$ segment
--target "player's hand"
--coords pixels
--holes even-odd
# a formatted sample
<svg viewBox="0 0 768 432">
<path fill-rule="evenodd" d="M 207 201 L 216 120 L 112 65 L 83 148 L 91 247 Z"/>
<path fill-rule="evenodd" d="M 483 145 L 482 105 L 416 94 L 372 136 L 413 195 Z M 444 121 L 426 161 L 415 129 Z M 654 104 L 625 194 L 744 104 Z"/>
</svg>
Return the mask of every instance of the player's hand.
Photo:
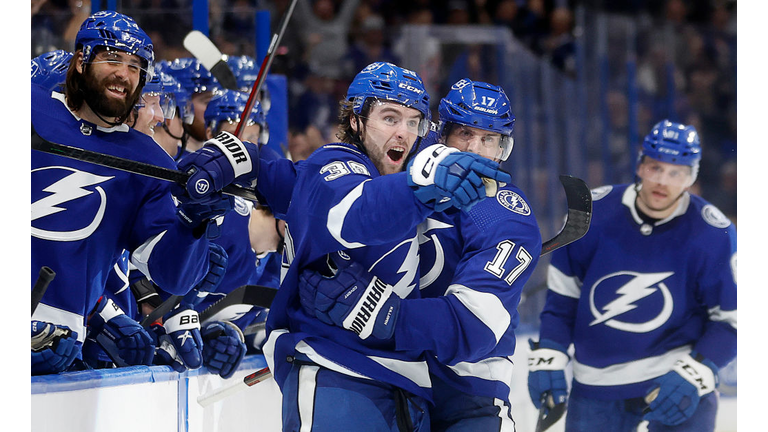
<svg viewBox="0 0 768 432">
<path fill-rule="evenodd" d="M 136 321 L 129 317 L 110 299 L 103 296 L 98 302 L 96 310 L 88 321 L 88 338 L 96 341 L 117 365 L 151 365 L 155 348 L 152 338 L 146 330 Z"/>
<path fill-rule="evenodd" d="M 565 378 L 564 370 L 569 360 L 566 348 L 551 340 L 543 339 L 539 342 L 534 342 L 529 339 L 530 351 L 528 359 L 528 388 L 531 399 L 536 408 L 539 409 L 545 396 L 552 398 L 552 406 L 567 402 L 567 384 Z"/>
<path fill-rule="evenodd" d="M 33 320 L 31 320 L 31 375 L 39 375 L 57 373 L 67 369 L 80 351 L 82 346 L 77 340 L 77 332 L 72 331 L 66 326 Z"/>
<path fill-rule="evenodd" d="M 247 350 L 243 333 L 237 326 L 227 321 L 214 321 L 206 324 L 202 331 L 204 343 L 203 356 L 205 365 L 211 372 L 219 374 L 223 378 L 229 378 L 236 370 L 245 355 Z"/>
<path fill-rule="evenodd" d="M 198 313 L 193 309 L 187 306 L 180 305 L 164 316 L 162 325 L 167 333 L 168 339 L 162 338 L 160 335 L 158 339 L 166 340 L 170 339 L 176 355 L 186 368 L 191 369 L 197 369 L 203 364 L 202 356 L 203 344 Z M 168 356 L 171 356 L 172 352 L 166 345 L 165 350 L 169 352 Z M 165 356 L 161 351 L 161 358 Z"/>
<path fill-rule="evenodd" d="M 696 411 L 701 397 L 715 390 L 718 382 L 718 369 L 716 365 L 702 356 L 693 352 L 676 362 L 672 370 L 654 381 L 654 385 L 649 389 L 646 395 L 646 400 L 649 404 L 650 411 L 644 417 L 647 421 L 655 420 L 670 426 L 683 423 Z M 651 396 L 657 392 L 658 396 Z"/>
<path fill-rule="evenodd" d="M 440 144 L 434 144 L 418 153 L 408 164 L 408 184 L 412 187 L 417 198 L 437 211 L 443 211 L 452 206 L 468 212 L 479 201 L 489 196 L 482 178 L 486 178 L 494 184 L 511 182 L 511 176 L 500 169 L 498 163 L 473 153 L 461 152 L 454 148 L 450 148 Z"/>
<path fill-rule="evenodd" d="M 393 287 L 371 275 L 359 264 L 352 263 L 347 267 L 339 270 L 333 278 L 327 278 L 314 271 L 306 270 L 301 273 L 299 281 L 299 293 L 301 304 L 306 313 L 317 318 L 328 325 L 335 325 L 354 332 L 363 340 L 372 335 L 378 339 L 390 339 L 393 335 L 400 307 L 400 299 L 393 291 Z"/>
<path fill-rule="evenodd" d="M 197 285 L 185 295 L 180 304 L 187 307 L 194 308 L 204 300 L 211 292 L 215 292 L 218 288 L 226 272 L 228 263 L 228 255 L 223 247 L 218 244 L 209 242 L 209 269 L 207 273 Z"/>
<path fill-rule="evenodd" d="M 207 238 L 212 239 L 218 238 L 220 234 L 220 229 L 218 219 L 234 208 L 234 197 L 222 194 L 220 191 L 209 195 L 207 202 L 180 202 L 177 208 L 177 217 L 188 227 L 200 237 L 204 231 Z"/>
<path fill-rule="evenodd" d="M 206 141 L 201 149 L 181 159 L 178 164 L 180 170 L 191 174 L 184 188 L 178 185 L 174 187 L 173 194 L 182 201 L 190 200 L 194 202 L 206 202 L 211 194 L 220 191 L 226 186 L 232 183 L 254 188 L 258 174 L 259 164 L 259 147 L 249 142 L 242 142 L 233 134 L 222 131 L 216 137 Z"/>
<path fill-rule="evenodd" d="M 171 366 L 176 372 L 182 372 L 187 369 L 183 361 L 178 354 L 171 338 L 162 324 L 157 323 L 150 326 L 150 335 L 152 336 L 155 347 L 155 352 L 153 362 L 156 365 L 166 365 Z"/>
</svg>

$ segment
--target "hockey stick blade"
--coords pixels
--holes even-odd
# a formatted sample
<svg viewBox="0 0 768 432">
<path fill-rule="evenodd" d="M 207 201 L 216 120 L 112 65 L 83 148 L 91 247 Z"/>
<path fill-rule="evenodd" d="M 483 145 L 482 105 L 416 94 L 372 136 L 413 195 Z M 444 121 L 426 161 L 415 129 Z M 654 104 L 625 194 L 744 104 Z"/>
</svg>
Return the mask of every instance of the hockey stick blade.
<svg viewBox="0 0 768 432">
<path fill-rule="evenodd" d="M 156 308 L 141 320 L 140 325 L 145 328 L 149 328 L 151 325 L 153 323 L 175 308 L 179 304 L 180 304 L 184 296 L 172 295 L 165 300 Z"/>
<path fill-rule="evenodd" d="M 551 428 L 565 413 L 566 409 L 566 403 L 555 404 L 549 392 L 546 392 L 542 397 L 542 403 L 539 411 L 535 432 L 545 432 Z"/>
<path fill-rule="evenodd" d="M 56 274 L 53 270 L 46 266 L 42 266 L 40 270 L 39 275 L 31 292 L 31 312 L 32 316 L 51 282 L 54 278 Z"/>
<path fill-rule="evenodd" d="M 191 175 L 180 171 L 166 168 L 146 163 L 70 146 L 51 142 L 41 137 L 32 126 L 31 148 L 39 151 L 73 159 L 144 176 L 177 183 L 184 186 Z M 253 190 L 229 184 L 221 192 L 228 195 L 238 196 L 254 202 L 258 202 L 258 198 Z"/>
<path fill-rule="evenodd" d="M 570 176 L 562 175 L 559 177 L 565 191 L 568 208 L 568 212 L 564 226 L 559 233 L 549 240 L 543 243 L 540 256 L 545 255 L 559 248 L 569 244 L 583 237 L 588 231 L 590 226 L 592 213 L 592 196 L 589 188 L 584 181 L 576 177 Z"/>
<path fill-rule="evenodd" d="M 245 285 L 235 289 L 219 300 L 208 307 L 199 314 L 201 324 L 209 321 L 222 320 L 234 320 L 246 313 L 254 306 L 266 308 L 269 308 L 277 292 L 277 289 L 256 285 Z"/>
<path fill-rule="evenodd" d="M 221 400 L 244 389 L 266 380 L 273 376 L 268 368 L 263 368 L 246 376 L 241 380 L 236 381 L 236 382 L 220 388 L 198 397 L 197 401 L 201 406 L 205 407 L 213 403 Z"/>
<path fill-rule="evenodd" d="M 183 46 L 210 72 L 224 88 L 231 90 L 238 90 L 236 77 L 227 63 L 226 58 L 207 36 L 197 30 L 193 30 L 183 39 Z"/>
</svg>

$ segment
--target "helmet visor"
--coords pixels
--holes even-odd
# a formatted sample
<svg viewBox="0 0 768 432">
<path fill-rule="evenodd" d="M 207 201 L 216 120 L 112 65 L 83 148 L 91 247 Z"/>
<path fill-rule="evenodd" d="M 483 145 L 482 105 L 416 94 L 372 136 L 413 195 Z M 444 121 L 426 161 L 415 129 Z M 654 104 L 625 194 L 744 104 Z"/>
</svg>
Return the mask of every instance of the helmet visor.
<svg viewBox="0 0 768 432">
<path fill-rule="evenodd" d="M 645 182 L 656 183 L 674 187 L 688 187 L 692 185 L 694 181 L 693 170 L 691 166 L 672 164 L 655 160 L 646 156 L 638 167 L 637 172 L 638 176 Z"/>
</svg>

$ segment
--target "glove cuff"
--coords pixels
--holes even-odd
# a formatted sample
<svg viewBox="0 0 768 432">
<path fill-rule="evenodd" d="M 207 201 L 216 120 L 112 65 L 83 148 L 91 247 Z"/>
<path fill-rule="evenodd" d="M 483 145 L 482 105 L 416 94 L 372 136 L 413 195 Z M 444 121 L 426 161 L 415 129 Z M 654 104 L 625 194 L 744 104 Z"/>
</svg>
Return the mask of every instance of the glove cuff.
<svg viewBox="0 0 768 432">
<path fill-rule="evenodd" d="M 529 371 L 532 372 L 542 370 L 552 371 L 557 370 L 564 370 L 570 358 L 566 353 L 564 349 L 561 350 L 562 346 L 555 342 L 544 339 L 539 342 L 534 342 L 529 340 L 531 347 L 531 351 L 528 358 Z"/>
<path fill-rule="evenodd" d="M 694 358 L 689 354 L 675 362 L 672 370 L 677 373 L 696 388 L 700 397 L 714 391 L 718 383 L 717 368 L 712 362 L 699 355 Z"/>
<path fill-rule="evenodd" d="M 412 187 L 417 187 L 433 185 L 435 181 L 435 174 L 438 166 L 450 153 L 457 152 L 458 149 L 448 147 L 442 144 L 434 144 L 419 152 L 408 164 L 408 184 Z"/>
<path fill-rule="evenodd" d="M 385 283 L 375 276 L 358 301 L 352 309 L 355 312 L 348 315 L 343 322 L 343 327 L 353 331 L 362 339 L 367 339 L 373 332 L 379 313 L 391 313 L 382 310 L 385 304 L 392 304 L 388 300 L 393 293 L 393 287 Z"/>
<path fill-rule="evenodd" d="M 101 301 L 104 302 L 99 305 L 97 312 L 97 315 L 100 316 L 104 323 L 108 322 L 112 319 L 120 315 L 125 315 L 121 308 L 109 298 L 104 297 Z"/>
<path fill-rule="evenodd" d="M 253 168 L 253 162 L 250 157 L 250 155 L 245 146 L 236 136 L 228 132 L 222 131 L 215 137 L 206 141 L 203 146 L 215 146 L 223 153 L 229 162 L 234 173 L 234 178 L 251 172 Z"/>
<path fill-rule="evenodd" d="M 181 330 L 189 330 L 200 329 L 199 316 L 195 310 L 191 309 L 187 309 L 176 313 L 164 320 L 163 325 L 165 327 L 166 331 L 170 333 Z"/>
</svg>

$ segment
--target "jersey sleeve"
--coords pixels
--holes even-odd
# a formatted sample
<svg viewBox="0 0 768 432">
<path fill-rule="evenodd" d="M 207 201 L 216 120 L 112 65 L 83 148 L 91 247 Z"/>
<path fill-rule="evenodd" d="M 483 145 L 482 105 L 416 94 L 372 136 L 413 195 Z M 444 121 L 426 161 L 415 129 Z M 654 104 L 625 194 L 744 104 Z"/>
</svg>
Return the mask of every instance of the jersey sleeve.
<svg viewBox="0 0 768 432">
<path fill-rule="evenodd" d="M 583 275 L 579 265 L 571 259 L 571 251 L 575 245 L 569 245 L 553 252 L 547 272 L 547 291 L 545 305 L 540 315 L 540 339 L 548 339 L 567 347 L 571 344 L 581 290 Z"/>
<path fill-rule="evenodd" d="M 452 365 L 459 362 L 476 361 L 497 353 L 504 356 L 515 351 L 515 331 L 519 322 L 518 308 L 523 287 L 535 269 L 541 250 L 541 237 L 534 217 L 517 215 L 490 200 L 467 213 L 462 213 L 461 235 L 464 241 L 461 258 L 444 296 L 436 298 L 403 300 L 396 330 L 396 349 L 425 349 L 433 352 L 442 363 Z M 490 222 L 487 216 L 477 216 L 489 207 L 497 211 L 491 218 L 502 212 L 510 213 Z"/>
<path fill-rule="evenodd" d="M 266 204 L 270 209 L 276 218 L 284 220 L 296 180 L 296 165 L 290 160 L 281 158 L 281 159 L 268 160 L 260 159 L 260 166 L 257 184 L 257 196 L 262 204 Z"/>
<path fill-rule="evenodd" d="M 709 319 L 705 326 L 704 334 L 695 344 L 694 349 L 712 361 L 719 367 L 723 367 L 736 357 L 737 330 L 737 304 L 736 262 L 737 256 L 735 227 L 731 225 L 723 233 L 718 231 L 717 241 L 712 241 L 708 244 L 710 252 L 701 267 L 702 274 L 698 278 L 698 295 L 707 311 Z"/>
</svg>

